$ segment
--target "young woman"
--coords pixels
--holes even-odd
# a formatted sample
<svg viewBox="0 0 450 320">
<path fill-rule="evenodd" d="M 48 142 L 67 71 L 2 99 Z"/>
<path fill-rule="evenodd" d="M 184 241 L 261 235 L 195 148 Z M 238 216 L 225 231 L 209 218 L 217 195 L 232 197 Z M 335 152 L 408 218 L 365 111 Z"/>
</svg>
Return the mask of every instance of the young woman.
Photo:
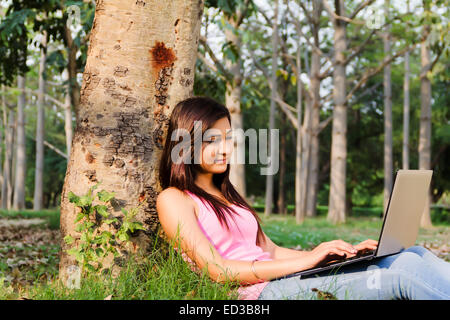
<svg viewBox="0 0 450 320">
<path fill-rule="evenodd" d="M 230 157 L 234 148 L 229 110 L 224 106 L 208 97 L 197 97 L 184 100 L 175 107 L 171 116 L 167 137 L 160 164 L 160 180 L 163 190 L 157 198 L 157 210 L 162 227 L 169 239 L 173 239 L 181 248 L 186 260 L 201 269 L 205 268 L 213 281 L 237 280 L 241 285 L 238 291 L 241 299 L 308 299 L 323 291 L 333 294 L 338 299 L 450 299 L 450 263 L 440 259 L 423 247 L 415 246 L 407 249 L 398 254 L 378 259 L 373 262 L 345 266 L 332 275 L 275 279 L 295 272 L 318 266 L 341 257 L 350 257 L 362 251 L 375 249 L 378 242 L 370 239 L 355 245 L 339 240 L 322 243 L 310 251 L 300 251 L 277 246 L 262 231 L 259 218 L 254 210 L 240 195 L 229 181 Z"/>
</svg>

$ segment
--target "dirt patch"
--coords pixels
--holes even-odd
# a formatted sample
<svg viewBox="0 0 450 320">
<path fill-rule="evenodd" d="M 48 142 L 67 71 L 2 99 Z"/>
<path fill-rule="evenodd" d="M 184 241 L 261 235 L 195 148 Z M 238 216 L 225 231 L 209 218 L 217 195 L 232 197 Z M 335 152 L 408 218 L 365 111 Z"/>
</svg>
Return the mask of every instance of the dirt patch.
<svg viewBox="0 0 450 320">
<path fill-rule="evenodd" d="M 30 219 L 0 219 L 0 227 L 29 227 L 33 225 L 38 225 L 46 222 L 46 220 L 44 219 L 37 218 L 34 218 Z"/>
</svg>

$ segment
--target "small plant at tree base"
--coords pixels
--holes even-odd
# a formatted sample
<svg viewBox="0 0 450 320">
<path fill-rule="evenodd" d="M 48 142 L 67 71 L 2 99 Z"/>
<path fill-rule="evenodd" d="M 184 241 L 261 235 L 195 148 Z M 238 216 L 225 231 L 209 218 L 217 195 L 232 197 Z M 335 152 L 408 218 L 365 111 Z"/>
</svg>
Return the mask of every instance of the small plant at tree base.
<svg viewBox="0 0 450 320">
<path fill-rule="evenodd" d="M 124 216 L 121 222 L 117 217 L 112 217 L 108 210 L 107 204 L 114 198 L 115 193 L 104 190 L 97 192 L 97 197 L 103 204 L 92 205 L 95 198 L 93 192 L 101 182 L 99 182 L 88 190 L 87 194 L 82 196 L 78 196 L 69 190 L 68 197 L 69 201 L 82 210 L 77 215 L 75 221 L 76 225 L 75 230 L 81 234 L 78 244 L 65 251 L 70 255 L 74 256 L 81 268 L 81 273 L 90 272 L 96 273 L 103 268 L 102 262 L 109 254 L 113 254 L 114 258 L 120 256 L 118 248 L 125 245 L 130 242 L 130 235 L 138 230 L 145 230 L 140 222 L 134 220 L 139 208 L 144 202 L 136 208 L 132 208 L 128 211 L 123 208 L 121 210 Z M 115 233 L 106 230 L 102 230 L 102 226 L 112 224 L 120 226 Z M 73 244 L 76 240 L 70 235 L 66 235 L 63 240 L 69 245 Z"/>
</svg>

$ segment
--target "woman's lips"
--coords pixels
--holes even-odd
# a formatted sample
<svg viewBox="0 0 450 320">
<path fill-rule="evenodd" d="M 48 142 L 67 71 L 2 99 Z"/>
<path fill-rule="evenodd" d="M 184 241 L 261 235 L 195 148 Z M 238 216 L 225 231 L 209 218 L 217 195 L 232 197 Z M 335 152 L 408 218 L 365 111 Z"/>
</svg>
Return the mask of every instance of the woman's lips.
<svg viewBox="0 0 450 320">
<path fill-rule="evenodd" d="M 220 164 L 226 163 L 226 160 L 228 159 L 222 159 L 220 160 L 216 160 L 213 162 Z"/>
</svg>

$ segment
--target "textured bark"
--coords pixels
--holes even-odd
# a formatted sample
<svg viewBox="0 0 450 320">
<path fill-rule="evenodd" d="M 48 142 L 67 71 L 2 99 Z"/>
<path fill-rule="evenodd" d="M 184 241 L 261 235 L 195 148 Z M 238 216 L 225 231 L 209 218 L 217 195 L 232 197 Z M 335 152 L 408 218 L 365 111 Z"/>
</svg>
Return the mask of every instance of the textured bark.
<svg viewBox="0 0 450 320">
<path fill-rule="evenodd" d="M 65 23 L 64 27 L 65 35 L 65 39 L 67 44 L 67 48 L 68 60 L 67 68 L 69 75 L 69 91 L 71 103 L 74 107 L 76 118 L 78 118 L 78 114 L 80 99 L 80 87 L 77 78 L 78 72 L 76 55 L 77 55 L 78 48 L 72 38 L 71 32 L 69 27 Z M 100 0 L 97 5 L 103 5 Z"/>
<path fill-rule="evenodd" d="M 275 127 L 275 120 L 276 104 L 275 97 L 277 93 L 277 75 L 276 77 L 278 54 L 277 56 L 278 46 L 278 0 L 276 0 L 274 6 L 274 10 L 272 42 L 272 68 L 271 81 L 272 85 L 271 96 L 270 110 L 269 119 L 269 131 L 268 136 L 271 137 L 271 132 Z M 266 177 L 266 186 L 265 209 L 264 216 L 269 216 L 272 212 L 273 199 L 274 175 L 269 173 Z M 268 145 L 268 155 L 272 154 L 273 142 L 271 138 L 269 138 Z"/>
<path fill-rule="evenodd" d="M 391 83 L 391 65 L 389 62 L 384 68 L 384 76 L 383 80 L 384 94 L 384 209 L 383 211 L 385 214 L 393 182 L 393 137 L 392 106 Z M 391 54 L 390 33 L 390 26 L 388 25 L 385 32 L 383 41 L 384 45 L 384 58 L 385 60 L 389 59 Z M 389 0 L 385 0 L 385 15 L 388 20 L 389 18 Z"/>
<path fill-rule="evenodd" d="M 98 191 L 103 189 L 117 194 L 109 211 L 118 217 L 122 217 L 121 208 L 129 209 L 144 203 L 135 219 L 142 222 L 146 230 L 131 238 L 136 247 L 146 252 L 151 250 L 158 226 L 156 206 L 156 198 L 161 189 L 158 179 L 158 163 L 163 147 L 171 112 L 177 103 L 193 94 L 194 70 L 203 5 L 201 0 L 176 0 L 168 2 L 148 1 L 122 1 L 104 0 L 97 3 L 90 39 L 87 62 L 84 70 L 78 117 L 61 198 L 61 237 L 70 234 L 76 239 L 80 235 L 74 231 L 74 221 L 77 210 L 68 200 L 68 192 L 71 191 L 78 195 L 87 194 L 88 188 L 101 181 Z M 59 276 L 64 283 L 67 279 L 66 268 L 76 262 L 63 251 L 69 247 L 62 240 Z M 116 262 L 106 261 L 103 267 L 114 266 Z"/>
<path fill-rule="evenodd" d="M 308 160 L 308 173 L 307 182 L 306 205 L 306 216 L 311 217 L 316 215 L 318 185 L 319 163 L 319 148 L 320 116 L 320 62 L 320 55 L 316 50 L 312 50 L 311 59 L 310 81 L 312 96 L 310 132 L 309 139 L 309 148 L 310 148 Z M 315 46 L 319 47 L 319 37 L 320 19 L 323 8 L 321 1 L 315 0 L 313 3 L 312 17 L 314 21 L 312 30 Z"/>
<path fill-rule="evenodd" d="M 65 100 L 64 104 L 65 126 L 66 145 L 67 155 L 70 155 L 73 136 L 72 115 L 72 108 L 70 92 L 70 85 L 68 82 L 66 89 Z M 66 80 L 69 80 L 68 76 L 68 72 L 66 70 L 66 76 L 67 76 Z"/>
<path fill-rule="evenodd" d="M 302 212 L 302 197 L 306 184 L 302 184 L 302 155 L 303 157 L 302 147 L 303 129 L 301 125 L 302 117 L 302 103 L 303 97 L 302 86 L 300 81 L 300 77 L 302 72 L 301 55 L 301 43 L 299 40 L 297 51 L 297 118 L 297 127 L 296 144 L 295 148 L 296 152 L 296 161 L 295 184 L 295 215 L 297 223 L 302 223 L 305 217 L 304 210 Z"/>
<path fill-rule="evenodd" d="M 41 46 L 41 51 L 38 80 L 39 84 L 38 92 L 37 107 L 36 142 L 35 178 L 33 210 L 41 210 L 43 207 L 43 186 L 44 164 L 44 153 L 45 107 L 45 81 L 44 77 L 46 65 L 45 63 L 46 57 L 47 35 L 45 30 L 42 35 Z"/>
<path fill-rule="evenodd" d="M 404 92 L 403 122 L 403 135 L 402 158 L 402 165 L 403 169 L 408 170 L 409 168 L 409 133 L 410 111 L 410 54 L 408 50 L 405 54 L 404 69 L 404 82 L 403 86 Z M 407 12 L 409 12 L 409 1 L 407 1 Z"/>
<path fill-rule="evenodd" d="M 13 152 L 14 130 L 14 110 L 9 110 L 7 114 L 6 106 L 3 110 L 3 122 L 5 125 L 5 156 L 3 166 L 3 173 L 2 196 L 2 200 L 1 205 L 2 209 L 10 210 L 12 207 L 12 195 L 13 191 L 12 182 L 12 162 Z"/>
<path fill-rule="evenodd" d="M 410 71 L 409 52 L 405 52 L 405 59 L 404 64 L 405 68 L 404 75 L 404 87 L 403 85 L 404 93 L 404 98 L 403 119 L 403 138 L 402 159 L 403 169 L 408 170 L 409 168 L 409 133 L 410 111 Z"/>
<path fill-rule="evenodd" d="M 428 77 L 428 73 L 431 69 L 430 51 L 426 36 L 421 43 L 421 75 L 420 79 L 421 83 L 421 90 L 420 88 L 421 100 L 420 127 L 418 153 L 419 151 L 419 169 L 431 169 L 431 82 Z M 431 196 L 429 192 L 424 211 L 421 220 L 421 227 L 426 228 L 432 227 L 430 212 Z M 424 34 L 428 34 L 430 29 L 429 25 L 424 25 Z"/>
<path fill-rule="evenodd" d="M 330 189 L 329 196 L 329 206 L 327 219 L 335 223 L 341 223 L 345 222 L 346 212 L 346 170 L 347 148 L 347 117 L 346 94 L 346 72 L 345 68 L 346 34 L 346 26 L 345 22 L 339 20 L 335 20 L 334 27 L 334 43 L 335 65 L 333 75 L 333 98 L 334 102 L 331 153 Z M 344 0 L 335 1 L 339 5 L 336 9 L 336 14 L 340 16 L 344 14 Z"/>
<path fill-rule="evenodd" d="M 280 165 L 278 185 L 278 195 L 277 206 L 279 214 L 287 214 L 287 211 L 285 195 L 285 186 L 286 164 L 286 142 L 287 134 L 286 125 L 287 127 L 286 115 L 283 113 L 281 113 L 280 135 Z"/>
<path fill-rule="evenodd" d="M 226 83 L 225 103 L 230 112 L 231 120 L 231 126 L 233 130 L 238 130 L 243 129 L 243 116 L 241 112 L 242 75 L 240 53 L 241 41 L 240 36 L 235 32 L 239 27 L 238 22 L 232 17 L 228 17 L 228 22 L 233 29 L 227 28 L 225 30 L 225 35 L 226 41 L 232 45 L 238 54 L 237 59 L 234 61 L 225 57 L 225 68 L 232 77 Z M 232 162 L 230 165 L 230 181 L 242 197 L 246 198 L 245 164 Z M 245 155 L 245 140 L 235 139 L 234 152 L 240 153 Z"/>
<path fill-rule="evenodd" d="M 25 115 L 24 111 L 26 103 L 25 84 L 26 80 L 24 76 L 18 76 L 18 87 L 21 92 L 18 99 L 17 110 L 17 141 L 15 165 L 16 168 L 15 173 L 14 192 L 13 205 L 13 210 L 20 210 L 25 208 L 25 189 L 26 167 L 26 147 L 25 124 Z"/>
</svg>

